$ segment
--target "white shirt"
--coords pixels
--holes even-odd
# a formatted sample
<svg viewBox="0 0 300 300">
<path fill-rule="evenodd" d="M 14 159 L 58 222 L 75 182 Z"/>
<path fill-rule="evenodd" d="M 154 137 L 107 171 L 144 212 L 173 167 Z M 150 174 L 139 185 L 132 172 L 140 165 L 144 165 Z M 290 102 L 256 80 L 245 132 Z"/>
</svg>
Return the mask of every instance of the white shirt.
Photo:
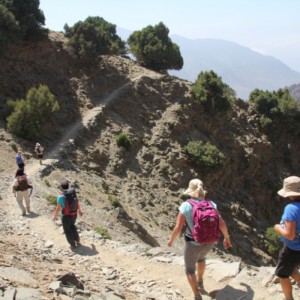
<svg viewBox="0 0 300 300">
<path fill-rule="evenodd" d="M 13 185 L 13 187 L 17 187 L 18 185 L 18 179 L 17 176 L 14 180 Z M 27 176 L 26 176 L 28 184 L 32 184 L 32 180 Z"/>
</svg>

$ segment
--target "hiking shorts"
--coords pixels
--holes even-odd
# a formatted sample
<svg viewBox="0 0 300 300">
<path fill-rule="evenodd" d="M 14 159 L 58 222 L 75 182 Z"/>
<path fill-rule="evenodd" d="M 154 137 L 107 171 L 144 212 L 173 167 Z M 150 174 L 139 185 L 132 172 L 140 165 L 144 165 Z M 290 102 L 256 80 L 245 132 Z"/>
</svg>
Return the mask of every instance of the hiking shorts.
<svg viewBox="0 0 300 300">
<path fill-rule="evenodd" d="M 43 158 L 43 154 L 38 154 L 39 159 L 42 159 Z"/>
<path fill-rule="evenodd" d="M 278 263 L 277 267 L 275 271 L 276 276 L 280 278 L 286 279 L 290 277 L 295 269 L 300 263 L 300 251 L 293 250 L 287 247 L 286 248 L 284 252 L 284 248 L 280 250 Z"/>
<path fill-rule="evenodd" d="M 194 245 L 194 244 L 190 242 L 186 242 L 185 244 L 184 251 L 184 258 L 186 275 L 190 275 L 195 274 L 196 263 L 200 263 L 205 261 L 206 258 L 205 258 L 207 254 L 211 251 L 214 246 L 214 243 L 212 243 L 204 245 Z"/>
</svg>

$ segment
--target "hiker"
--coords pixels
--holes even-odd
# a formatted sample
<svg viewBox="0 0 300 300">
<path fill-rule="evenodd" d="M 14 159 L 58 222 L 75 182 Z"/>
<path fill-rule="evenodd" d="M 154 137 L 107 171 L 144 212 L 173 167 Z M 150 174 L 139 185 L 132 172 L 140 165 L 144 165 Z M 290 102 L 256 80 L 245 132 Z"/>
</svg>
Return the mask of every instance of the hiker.
<svg viewBox="0 0 300 300">
<path fill-rule="evenodd" d="M 34 153 L 37 153 L 41 166 L 42 164 L 43 154 L 44 148 L 40 146 L 42 145 L 38 144 L 40 143 L 36 143 L 36 146 L 34 151 L 36 152 Z"/>
<path fill-rule="evenodd" d="M 31 193 L 32 191 L 32 186 L 30 185 L 32 182 L 30 178 L 24 173 L 24 169 L 19 168 L 17 171 L 16 176 L 13 183 L 13 193 L 15 194 L 16 198 L 16 199 L 21 210 L 23 216 L 26 215 L 26 210 L 29 214 L 30 212 L 30 195 L 28 189 L 31 189 Z M 26 205 L 26 209 L 25 208 L 23 204 L 23 198 L 24 198 Z"/>
<path fill-rule="evenodd" d="M 23 158 L 22 153 L 21 151 L 18 151 L 18 155 L 16 157 L 16 164 L 17 164 L 19 168 L 24 169 L 25 165 Z"/>
<path fill-rule="evenodd" d="M 77 212 L 78 210 L 81 217 L 83 214 L 80 207 L 74 188 L 69 189 L 69 182 L 64 180 L 61 184 L 62 192 L 57 199 L 57 205 L 55 213 L 53 219 L 54 222 L 58 214 L 61 210 L 62 224 L 64 231 L 67 240 L 70 245 L 71 249 L 75 248 L 80 245 L 80 239 L 75 224 L 77 217 Z"/>
<path fill-rule="evenodd" d="M 205 268 L 205 257 L 213 247 L 215 242 L 219 241 L 221 231 L 225 237 L 223 244 L 225 249 L 228 249 L 231 245 L 226 224 L 220 215 L 216 204 L 212 201 L 205 198 L 206 192 L 203 188 L 202 180 L 194 179 L 189 182 L 189 188 L 183 193 L 192 198 L 184 202 L 179 208 L 179 212 L 177 222 L 167 246 L 171 247 L 173 242 L 180 233 L 183 225 L 186 224 L 185 233 L 185 240 L 184 255 L 185 269 L 188 281 L 193 291 L 196 300 L 201 300 L 202 298 L 198 290 L 204 290 L 203 280 L 203 276 Z M 195 274 L 195 268 L 197 262 L 197 276 Z M 200 208 L 202 206 L 202 210 L 196 208 Z M 211 232 L 208 236 L 207 232 Z"/>
<path fill-rule="evenodd" d="M 285 179 L 283 184 L 283 188 L 277 192 L 281 197 L 289 197 L 292 202 L 285 207 L 281 220 L 281 224 L 275 225 L 275 231 L 281 234 L 281 239 L 285 246 L 280 250 L 279 255 L 278 264 L 275 273 L 280 279 L 281 286 L 286 300 L 293 300 L 292 291 L 292 286 L 290 278 L 291 276 L 300 285 L 300 274 L 297 267 L 300 263 L 300 187 L 300 178 L 296 176 L 292 176 Z"/>
</svg>

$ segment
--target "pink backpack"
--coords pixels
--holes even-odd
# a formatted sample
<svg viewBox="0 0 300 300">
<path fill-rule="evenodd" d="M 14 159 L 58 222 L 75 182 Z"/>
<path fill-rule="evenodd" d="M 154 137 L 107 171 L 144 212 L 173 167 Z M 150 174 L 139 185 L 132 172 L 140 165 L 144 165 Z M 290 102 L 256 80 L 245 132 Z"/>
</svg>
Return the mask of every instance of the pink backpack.
<svg viewBox="0 0 300 300">
<path fill-rule="evenodd" d="M 208 244 L 212 243 L 217 242 L 220 238 L 221 233 L 219 227 L 219 216 L 217 212 L 211 203 L 209 199 L 203 200 L 205 201 L 196 202 L 191 199 L 186 201 L 193 206 L 192 217 L 194 224 L 193 231 L 189 228 L 193 238 L 197 243 L 202 244 Z"/>
</svg>

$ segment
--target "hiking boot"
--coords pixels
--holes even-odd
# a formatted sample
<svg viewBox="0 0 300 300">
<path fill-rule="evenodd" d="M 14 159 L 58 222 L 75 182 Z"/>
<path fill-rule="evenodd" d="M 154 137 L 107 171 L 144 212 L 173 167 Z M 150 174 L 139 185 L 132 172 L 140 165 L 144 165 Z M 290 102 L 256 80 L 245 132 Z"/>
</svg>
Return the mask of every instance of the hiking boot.
<svg viewBox="0 0 300 300">
<path fill-rule="evenodd" d="M 77 246 L 80 246 L 81 244 L 82 243 L 78 241 L 77 243 L 76 241 Z"/>
<path fill-rule="evenodd" d="M 27 209 L 27 213 L 30 213 L 31 212 L 30 209 Z"/>
<path fill-rule="evenodd" d="M 70 249 L 75 249 L 76 247 L 76 245 L 70 245 Z"/>
<path fill-rule="evenodd" d="M 26 215 L 26 211 L 23 211 L 22 214 L 22 216 L 25 216 Z"/>
<path fill-rule="evenodd" d="M 199 280 L 198 281 L 198 288 L 200 289 L 204 289 L 203 279 Z"/>
<path fill-rule="evenodd" d="M 200 295 L 196 296 L 195 295 L 194 300 L 203 300 L 202 296 Z"/>
</svg>

